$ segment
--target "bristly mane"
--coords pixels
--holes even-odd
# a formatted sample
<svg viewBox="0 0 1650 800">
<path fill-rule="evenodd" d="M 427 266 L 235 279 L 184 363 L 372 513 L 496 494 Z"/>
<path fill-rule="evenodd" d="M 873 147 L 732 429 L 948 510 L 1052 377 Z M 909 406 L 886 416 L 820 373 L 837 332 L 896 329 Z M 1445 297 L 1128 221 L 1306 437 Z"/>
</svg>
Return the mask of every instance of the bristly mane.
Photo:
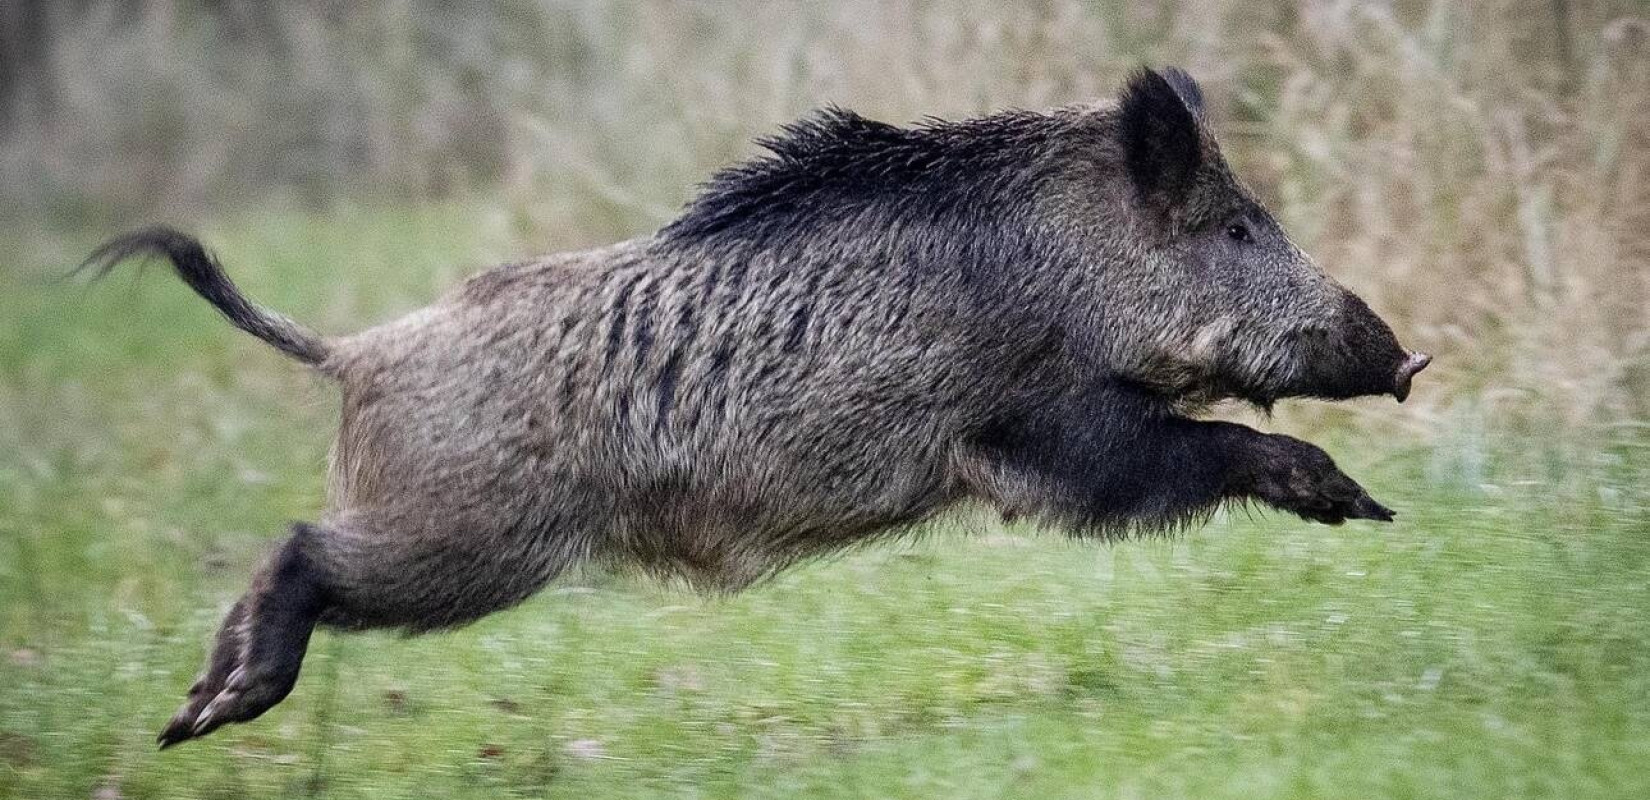
<svg viewBox="0 0 1650 800">
<path fill-rule="evenodd" d="M 1014 111 L 958 122 L 929 118 L 909 129 L 872 120 L 833 105 L 783 127 L 780 133 L 757 141 L 769 154 L 716 172 L 680 217 L 660 231 L 662 240 L 684 242 L 714 239 L 767 240 L 780 235 L 794 235 L 832 223 L 871 222 L 865 215 L 885 211 L 932 214 L 979 204 L 1009 184 L 1033 177 L 1034 169 L 998 169 L 1005 165 L 1034 163 L 1035 148 L 1023 146 L 1047 137 L 1055 126 L 1050 116 Z"/>
</svg>

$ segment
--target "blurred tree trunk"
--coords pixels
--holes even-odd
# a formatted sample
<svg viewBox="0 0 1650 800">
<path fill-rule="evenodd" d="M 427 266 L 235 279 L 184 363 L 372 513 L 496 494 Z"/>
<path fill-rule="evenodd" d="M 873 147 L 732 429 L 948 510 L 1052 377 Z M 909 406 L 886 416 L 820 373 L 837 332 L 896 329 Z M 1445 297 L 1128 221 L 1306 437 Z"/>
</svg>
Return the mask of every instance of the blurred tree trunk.
<svg viewBox="0 0 1650 800">
<path fill-rule="evenodd" d="M 50 113 L 54 98 L 50 53 L 53 7 L 62 8 L 63 4 L 55 4 L 47 0 L 8 0 L 0 5 L 0 139 L 5 138 L 24 118 L 44 116 Z"/>
</svg>

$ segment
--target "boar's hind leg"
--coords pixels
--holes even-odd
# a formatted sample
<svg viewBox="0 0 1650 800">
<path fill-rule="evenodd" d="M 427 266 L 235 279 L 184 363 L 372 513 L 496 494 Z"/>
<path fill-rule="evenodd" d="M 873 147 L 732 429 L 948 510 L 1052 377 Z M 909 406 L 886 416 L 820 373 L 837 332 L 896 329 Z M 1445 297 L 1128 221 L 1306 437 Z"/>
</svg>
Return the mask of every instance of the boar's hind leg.
<svg viewBox="0 0 1650 800">
<path fill-rule="evenodd" d="M 313 627 L 325 603 L 323 582 L 309 554 L 322 532 L 313 526 L 300 524 L 260 570 L 247 593 L 234 604 L 221 626 L 204 672 L 189 691 L 188 699 L 157 737 L 162 748 L 204 735 L 227 723 L 253 719 L 284 699 L 294 686 Z"/>
<path fill-rule="evenodd" d="M 461 625 L 526 599 L 554 577 L 581 550 L 570 541 L 536 535 L 566 520 L 548 521 L 527 515 L 501 528 L 478 520 L 439 519 L 423 513 L 387 513 L 348 512 L 330 517 L 321 525 L 300 524 L 259 572 L 248 592 L 232 607 L 219 632 L 205 672 L 189 692 L 188 700 L 158 737 L 163 747 L 207 734 L 225 723 L 250 721 L 281 701 L 293 688 L 312 631 L 317 623 L 348 629 L 398 627 L 414 632 Z"/>
<path fill-rule="evenodd" d="M 345 512 L 329 520 L 326 546 L 320 554 L 329 583 L 327 603 L 318 620 L 325 626 L 352 630 L 389 627 L 415 633 L 461 626 L 522 601 L 535 594 L 583 551 L 569 536 L 548 534 L 582 527 L 569 517 L 547 518 L 530 513 L 486 515 L 430 514 L 426 509 L 385 508 Z"/>
</svg>

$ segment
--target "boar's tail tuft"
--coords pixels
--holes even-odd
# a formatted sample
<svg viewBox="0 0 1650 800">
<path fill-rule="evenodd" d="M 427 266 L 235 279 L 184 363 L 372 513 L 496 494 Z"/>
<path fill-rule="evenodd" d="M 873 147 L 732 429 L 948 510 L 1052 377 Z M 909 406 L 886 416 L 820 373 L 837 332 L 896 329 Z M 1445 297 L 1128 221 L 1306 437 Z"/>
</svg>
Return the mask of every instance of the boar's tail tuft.
<svg viewBox="0 0 1650 800">
<path fill-rule="evenodd" d="M 179 277 L 196 292 L 216 307 L 231 323 L 303 363 L 322 369 L 328 354 L 326 343 L 319 335 L 278 313 L 251 303 L 230 280 L 219 263 L 198 240 L 169 227 L 157 226 L 128 234 L 109 241 L 89 256 L 76 271 L 93 270 L 97 279 L 109 273 L 118 263 L 134 257 L 163 256 L 170 260 Z"/>
</svg>

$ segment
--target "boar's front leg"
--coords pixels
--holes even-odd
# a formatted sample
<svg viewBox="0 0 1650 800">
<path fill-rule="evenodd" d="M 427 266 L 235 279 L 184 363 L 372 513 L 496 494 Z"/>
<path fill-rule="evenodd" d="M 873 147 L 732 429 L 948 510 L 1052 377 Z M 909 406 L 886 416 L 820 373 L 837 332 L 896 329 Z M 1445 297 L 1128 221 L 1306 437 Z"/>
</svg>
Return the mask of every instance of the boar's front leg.
<svg viewBox="0 0 1650 800">
<path fill-rule="evenodd" d="M 1052 403 L 1031 413 L 1011 415 L 985 429 L 962 449 L 957 472 L 975 494 L 998 506 L 1008 518 L 1029 515 L 1057 524 L 1102 531 L 1128 526 L 1159 527 L 1191 519 L 1224 501 L 1254 499 L 1313 521 L 1336 525 L 1348 519 L 1390 520 L 1393 514 L 1337 468 L 1323 450 L 1292 437 L 1266 434 L 1237 424 L 1193 420 L 1174 414 L 1154 398 L 1122 389 Z"/>
</svg>

